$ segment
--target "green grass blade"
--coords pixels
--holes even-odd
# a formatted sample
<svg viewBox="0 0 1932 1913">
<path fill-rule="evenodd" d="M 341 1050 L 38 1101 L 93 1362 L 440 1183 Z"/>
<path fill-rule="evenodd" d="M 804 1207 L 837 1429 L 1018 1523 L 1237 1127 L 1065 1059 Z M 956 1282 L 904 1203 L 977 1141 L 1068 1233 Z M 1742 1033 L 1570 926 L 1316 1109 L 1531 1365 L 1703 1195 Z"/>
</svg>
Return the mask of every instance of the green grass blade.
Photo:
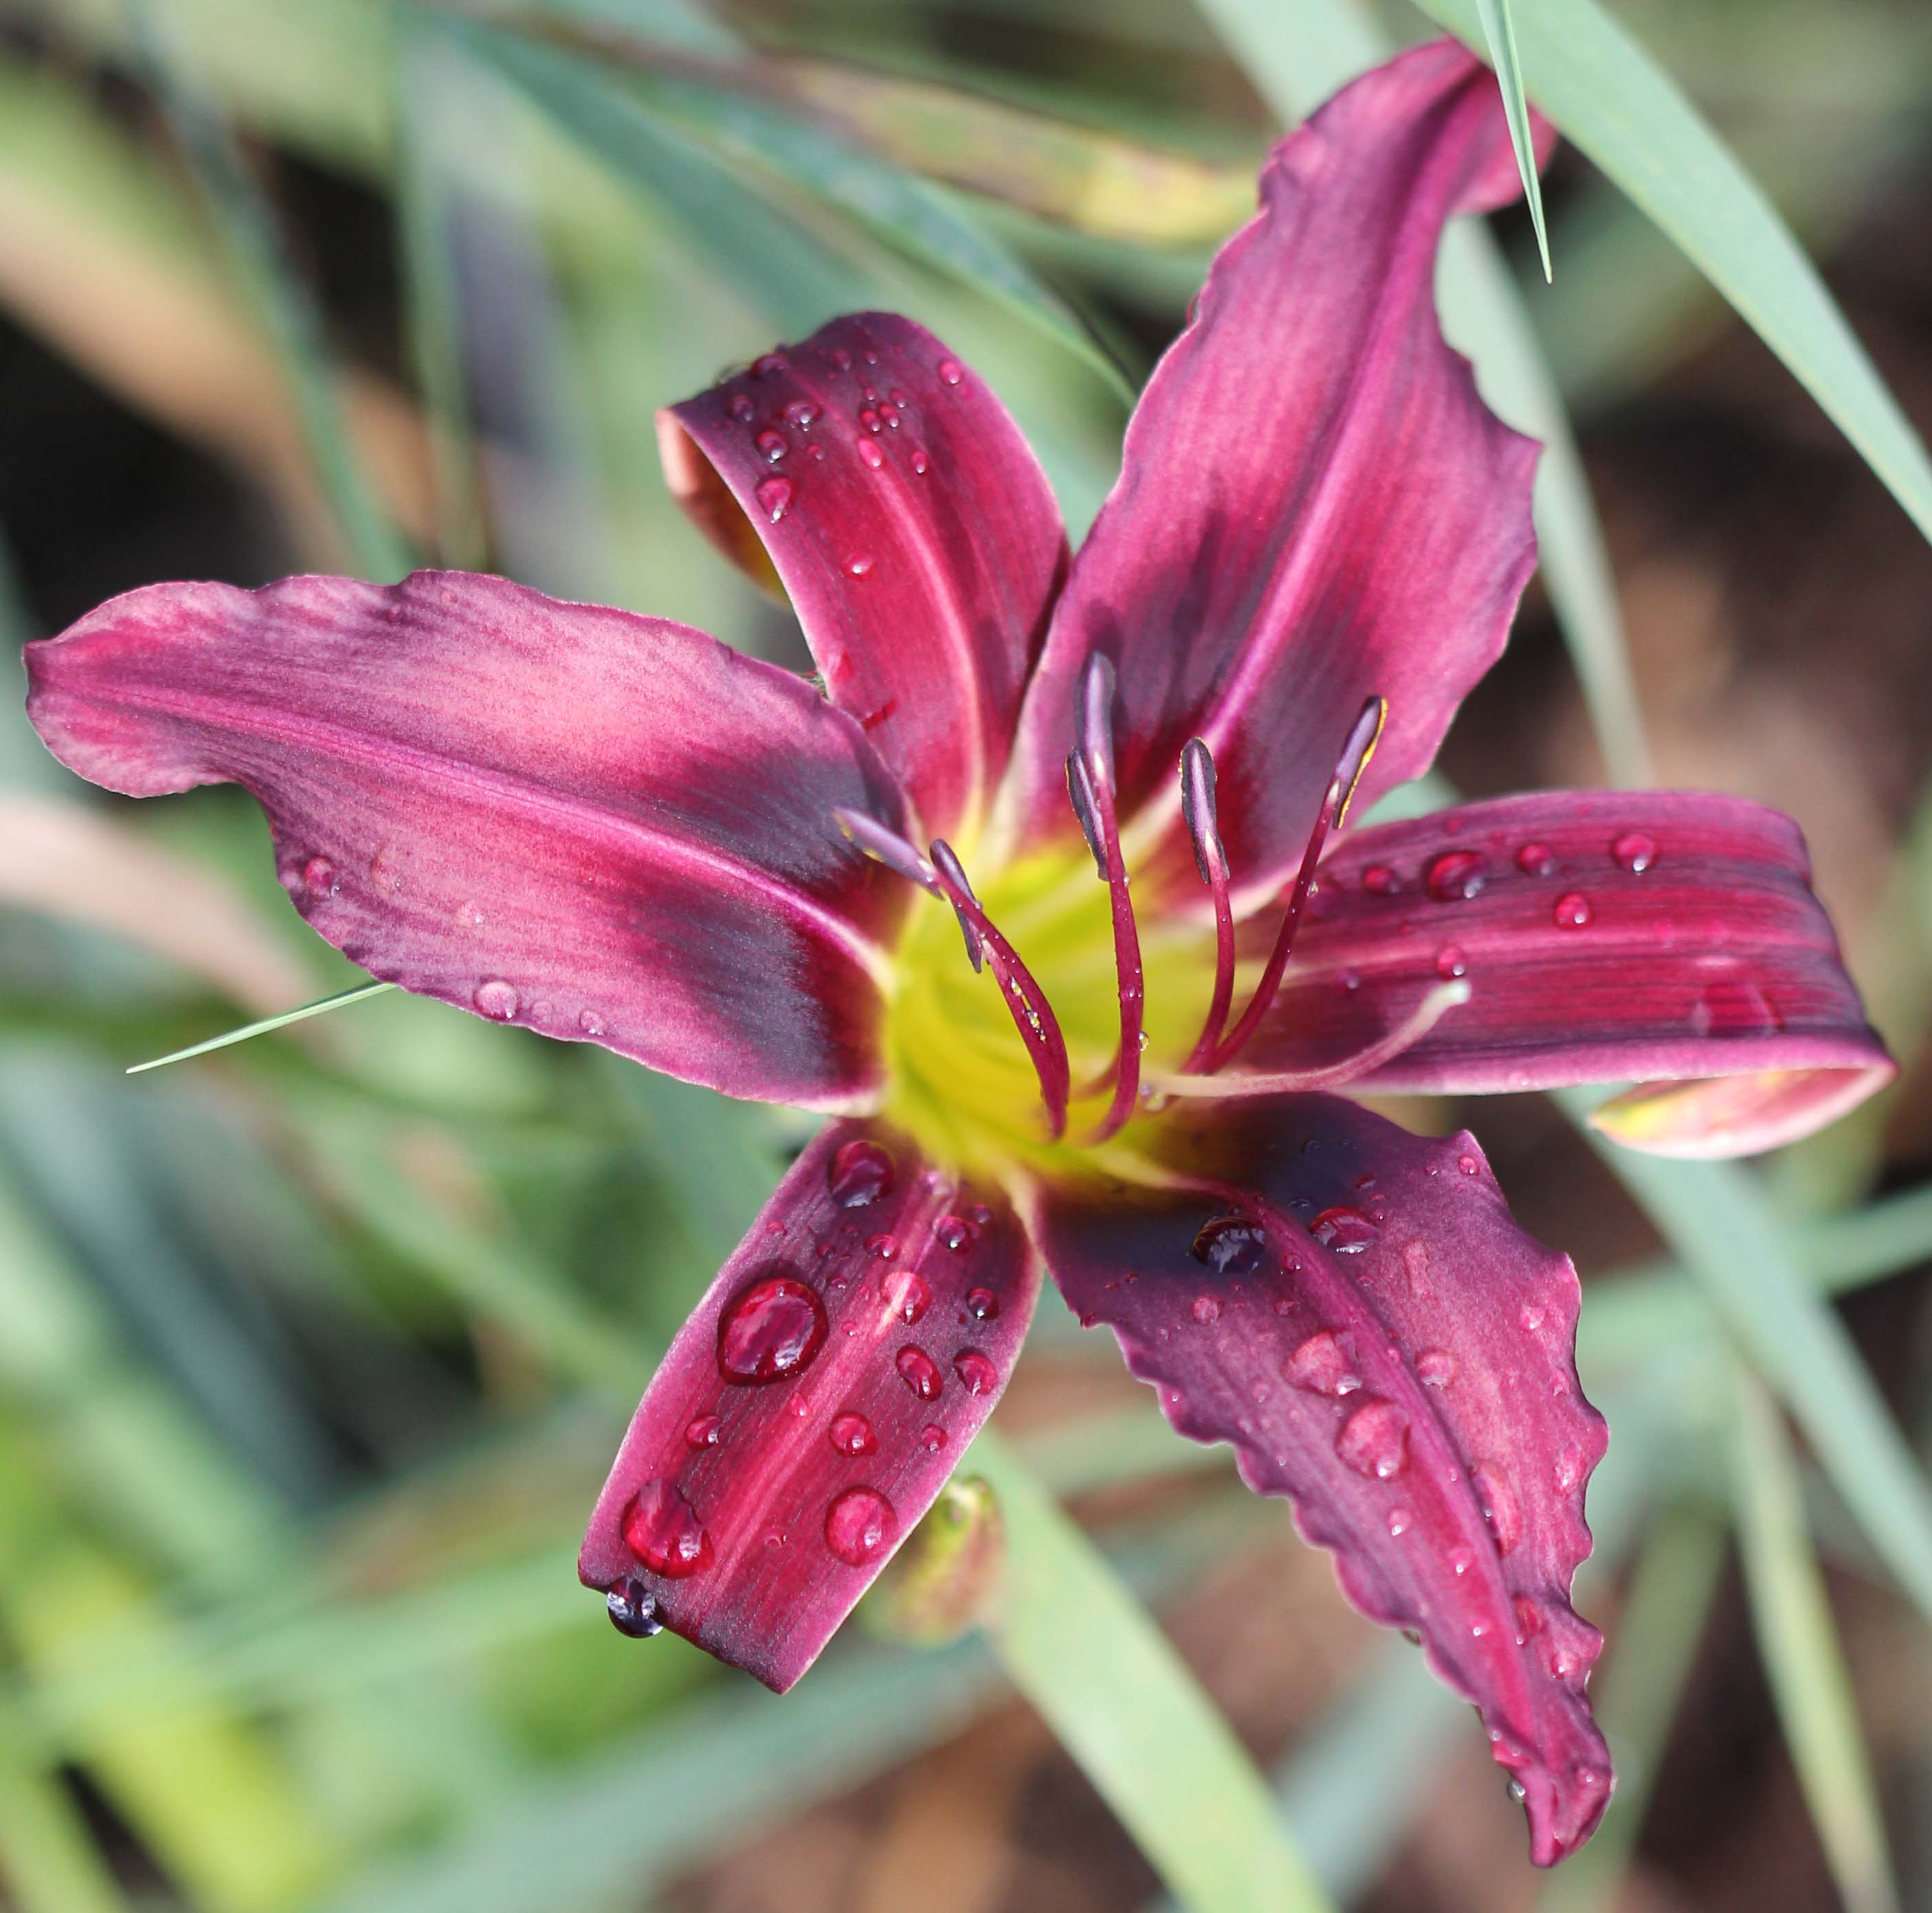
<svg viewBox="0 0 1932 1913">
<path fill-rule="evenodd" d="M 1622 618 L 1601 529 L 1578 448 L 1560 393 L 1500 250 L 1486 229 L 1468 221 L 1446 235 L 1438 295 L 1446 336 L 1472 359 L 1485 399 L 1510 423 L 1544 443 L 1533 498 L 1540 568 L 1612 781 L 1642 786 L 1652 781 Z M 1201 0 L 1206 13 L 1265 100 L 1290 123 L 1394 50 L 1363 13 L 1342 0 L 1303 0 L 1289 7 L 1267 0 Z"/>
<path fill-rule="evenodd" d="M 1478 0 L 1478 11 L 1490 61 L 1498 79 L 1519 171 L 1533 224 L 1545 282 L 1551 282 L 1553 275 L 1537 162 L 1509 0 Z"/>
<path fill-rule="evenodd" d="M 1538 0 L 1517 21 L 1522 67 L 1531 96 L 1571 140 L 1671 238 L 1805 385 L 1928 537 L 1932 537 L 1932 461 L 1780 214 L 1665 71 L 1593 0 Z M 1482 39 L 1478 0 L 1418 0 L 1429 15 L 1479 50 Z"/>
<path fill-rule="evenodd" d="M 17 1913 L 127 1913 L 125 1901 L 75 1801 L 56 1774 L 21 1757 L 28 1737 L 12 1706 L 0 1703 L 0 1884 Z"/>
<path fill-rule="evenodd" d="M 1620 1903 L 1619 1896 L 1655 1786 L 1658 1768 L 1719 1585 L 1728 1540 L 1723 1525 L 1705 1514 L 1688 1510 L 1664 1516 L 1645 1542 L 1604 1665 L 1592 1683 L 1592 1707 L 1612 1747 L 1618 1775 L 1616 1794 L 1597 1832 L 1552 1879 L 1538 1902 L 1538 1913 L 1604 1913 Z"/>
<path fill-rule="evenodd" d="M 1732 1162 L 1688 1163 L 1630 1151 L 1589 1129 L 1586 1119 L 1599 1092 L 1558 1091 L 1555 1099 L 1581 1126 L 1592 1147 L 1638 1199 L 1687 1267 L 1698 1277 L 1730 1332 L 1796 1417 L 1840 1498 L 1857 1519 L 1874 1547 L 1929 1621 L 1932 1620 L 1932 1492 L 1846 1331 L 1792 1248 L 1790 1226 L 1774 1216 L 1747 1171 Z"/>
<path fill-rule="evenodd" d="M 1010 1675 L 1043 1716 L 1183 1905 L 1193 1913 L 1294 1913 L 1330 1904 L 1305 1861 L 1288 1843 L 1264 1780 L 1154 1621 L 1080 1531 L 997 1435 L 988 1430 L 974 1443 L 969 1465 L 990 1483 L 998 1497 L 1009 1551 L 1005 1583 L 989 1632 Z"/>
<path fill-rule="evenodd" d="M 1759 1647 L 1805 1798 L 1847 1913 L 1896 1913 L 1899 1904 L 1870 1767 L 1863 1743 L 1850 1680 L 1805 1519 L 1796 1460 L 1774 1403 L 1744 1364 L 1733 1363 L 1736 1403 L 1734 1460 L 1738 1528 L 1745 1578 Z"/>
<path fill-rule="evenodd" d="M 341 408 L 320 316 L 289 257 L 272 210 L 237 149 L 224 118 L 177 49 L 172 12 L 162 0 L 131 0 L 140 54 L 185 157 L 208 202 L 238 276 L 287 370 L 317 477 L 330 503 L 350 559 L 362 575 L 392 580 L 410 569 L 412 556 L 368 484 Z"/>
<path fill-rule="evenodd" d="M 142 1073 L 214 1051 L 395 988 L 397 985 L 372 980 L 293 1009 L 257 1021 L 128 1068 L 124 1073 L 130 1075 Z"/>
</svg>

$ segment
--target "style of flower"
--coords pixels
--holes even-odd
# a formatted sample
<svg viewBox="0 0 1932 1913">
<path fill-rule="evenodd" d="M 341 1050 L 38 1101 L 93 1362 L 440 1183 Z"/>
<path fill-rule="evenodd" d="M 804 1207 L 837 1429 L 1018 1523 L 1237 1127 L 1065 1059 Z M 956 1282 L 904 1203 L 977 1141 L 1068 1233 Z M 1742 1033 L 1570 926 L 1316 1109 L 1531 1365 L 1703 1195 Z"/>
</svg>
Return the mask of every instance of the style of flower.
<svg viewBox="0 0 1932 1913">
<path fill-rule="evenodd" d="M 123 595 L 30 652 L 32 717 L 57 756 L 86 778 L 136 796 L 238 781 L 268 813 L 283 883 L 314 928 L 378 978 L 567 1040 L 590 1040 L 690 1081 L 828 1115 L 651 1381 L 590 1525 L 580 1570 L 626 1632 L 670 1627 L 782 1691 L 801 1675 L 934 1497 L 1003 1391 L 1048 1270 L 1083 1323 L 1106 1324 L 1180 1433 L 1232 1445 L 1250 1486 L 1288 1498 L 1364 1613 L 1419 1634 L 1436 1672 L 1477 1705 L 1548 1864 L 1588 1835 L 1611 1783 L 1584 1688 L 1600 1638 L 1568 1605 L 1604 1426 L 1576 1385 L 1574 1270 L 1516 1226 L 1474 1141 L 1416 1137 L 1336 1091 L 1472 1093 L 1636 1079 L 1598 1120 L 1625 1143 L 1689 1156 L 1768 1147 L 1830 1120 L 1888 1078 L 1787 820 L 1721 796 L 1546 792 L 1343 832 L 1344 817 L 1426 769 L 1459 702 L 1498 655 L 1534 556 L 1528 504 L 1535 447 L 1491 416 L 1436 325 L 1431 275 L 1445 221 L 1517 191 L 1505 123 L 1486 72 L 1446 43 L 1406 54 L 1345 91 L 1271 154 L 1256 218 L 1228 242 L 1128 428 L 1120 479 L 1076 558 L 1037 462 L 994 397 L 944 345 L 903 317 L 845 317 L 663 415 L 672 487 L 717 546 L 790 598 L 823 676 L 818 685 L 667 621 L 550 599 L 494 577 L 424 571 L 392 587 L 306 576 L 251 592 L 187 583 Z"/>
</svg>

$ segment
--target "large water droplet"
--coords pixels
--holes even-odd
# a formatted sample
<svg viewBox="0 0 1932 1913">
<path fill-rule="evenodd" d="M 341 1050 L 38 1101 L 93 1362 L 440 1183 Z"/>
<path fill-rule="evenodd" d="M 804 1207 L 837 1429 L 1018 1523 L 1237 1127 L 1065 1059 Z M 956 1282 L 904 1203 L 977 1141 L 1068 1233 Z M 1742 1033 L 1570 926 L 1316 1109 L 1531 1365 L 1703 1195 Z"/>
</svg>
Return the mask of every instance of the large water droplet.
<svg viewBox="0 0 1932 1913">
<path fill-rule="evenodd" d="M 976 1396 L 993 1392 L 998 1385 L 998 1372 L 994 1363 L 982 1352 L 968 1348 L 959 1353 L 954 1360 L 954 1371 L 968 1393 Z"/>
<path fill-rule="evenodd" d="M 1466 849 L 1443 853 L 1430 865 L 1425 884 L 1430 896 L 1439 901 L 1448 902 L 1473 898 L 1486 886 L 1489 871 L 1488 860 L 1482 852 Z"/>
<path fill-rule="evenodd" d="M 603 1018 L 593 1010 L 586 1009 L 580 1012 L 577 1021 L 579 1029 L 586 1036 L 592 1039 L 601 1037 L 605 1032 L 606 1026 Z"/>
<path fill-rule="evenodd" d="M 874 568 L 874 559 L 869 553 L 859 553 L 849 556 L 844 562 L 844 569 L 848 574 L 856 579 L 864 578 Z"/>
<path fill-rule="evenodd" d="M 968 1291 L 965 1297 L 965 1306 L 969 1313 L 976 1320 L 983 1321 L 996 1318 L 1000 1312 L 998 1297 L 989 1289 L 976 1287 Z"/>
<path fill-rule="evenodd" d="M 1387 1519 L 1388 1531 L 1393 1538 L 1400 1538 L 1407 1532 L 1412 1522 L 1412 1515 L 1407 1508 L 1398 1507 L 1390 1510 Z"/>
<path fill-rule="evenodd" d="M 1211 1218 L 1198 1231 L 1190 1248 L 1192 1255 L 1218 1276 L 1238 1278 L 1253 1273 L 1263 1266 L 1268 1258 L 1267 1237 L 1262 1226 L 1236 1214 Z"/>
<path fill-rule="evenodd" d="M 829 1190 L 835 1204 L 848 1210 L 871 1206 L 891 1189 L 897 1167 L 891 1154 L 878 1143 L 861 1137 L 845 1143 L 834 1153 L 828 1171 Z"/>
<path fill-rule="evenodd" d="M 751 369 L 754 376 L 761 378 L 770 377 L 784 372 L 789 369 L 789 360 L 784 353 L 775 351 L 762 355 L 754 361 Z"/>
<path fill-rule="evenodd" d="M 854 1567 L 864 1567 L 890 1546 L 897 1531 L 897 1519 L 892 1505 L 884 1495 L 869 1487 L 854 1486 L 840 1494 L 828 1507 L 824 1528 L 827 1546 L 838 1559 Z"/>
<path fill-rule="evenodd" d="M 1211 1294 L 1203 1293 L 1193 1298 L 1190 1312 L 1193 1320 L 1198 1325 L 1208 1326 L 1218 1321 L 1222 1312 L 1222 1306 L 1218 1298 Z"/>
<path fill-rule="evenodd" d="M 685 1438 L 687 1446 L 694 1450 L 701 1450 L 716 1446 L 720 1436 L 721 1418 L 716 1413 L 704 1413 L 694 1417 L 686 1424 Z"/>
<path fill-rule="evenodd" d="M 1557 867 L 1557 860 L 1549 846 L 1540 841 L 1530 841 L 1520 846 L 1514 856 L 1517 868 L 1526 874 L 1535 877 L 1546 877 L 1553 874 Z"/>
<path fill-rule="evenodd" d="M 918 475 L 924 475 L 929 471 L 931 461 L 928 453 L 922 448 L 916 447 L 911 451 L 909 461 L 913 472 Z"/>
<path fill-rule="evenodd" d="M 948 1438 L 946 1431 L 937 1424 L 927 1424 L 921 1429 L 918 1438 L 920 1445 L 926 1452 L 936 1453 L 945 1447 Z"/>
<path fill-rule="evenodd" d="M 1418 1379 L 1425 1385 L 1439 1390 L 1446 1390 L 1452 1385 L 1460 1370 L 1457 1358 L 1449 1350 L 1432 1347 L 1424 1350 L 1416 1357 L 1415 1368 Z"/>
<path fill-rule="evenodd" d="M 864 1243 L 867 1252 L 882 1260 L 890 1261 L 896 1257 L 899 1247 L 896 1237 L 889 1233 L 881 1232 L 869 1237 Z"/>
<path fill-rule="evenodd" d="M 1283 1364 L 1282 1372 L 1285 1379 L 1304 1390 L 1339 1399 L 1358 1390 L 1362 1383 L 1345 1333 L 1325 1329 L 1316 1331 L 1299 1344 Z"/>
<path fill-rule="evenodd" d="M 1313 1218 L 1308 1225 L 1310 1234 L 1319 1243 L 1339 1254 L 1360 1254 L 1380 1236 L 1379 1228 L 1366 1214 L 1350 1207 L 1338 1205 L 1324 1210 Z"/>
<path fill-rule="evenodd" d="M 334 895 L 340 889 L 340 880 L 334 865 L 326 856 L 317 856 L 310 858 L 302 868 L 302 880 L 308 889 L 315 895 L 325 897 Z"/>
<path fill-rule="evenodd" d="M 1390 1480 L 1402 1471 L 1408 1459 L 1408 1423 L 1402 1411 L 1390 1402 L 1368 1401 L 1348 1417 L 1336 1437 L 1336 1453 L 1345 1464 L 1365 1475 L 1379 1480 Z"/>
<path fill-rule="evenodd" d="M 872 439 L 867 438 L 856 441 L 856 447 L 860 460 L 869 468 L 875 470 L 882 468 L 885 463 L 885 455 L 881 447 Z"/>
<path fill-rule="evenodd" d="M 734 418 L 742 423 L 748 423 L 755 416 L 755 407 L 748 394 L 741 392 L 734 394 L 729 402 L 728 410 Z"/>
<path fill-rule="evenodd" d="M 774 476 L 762 480 L 754 489 L 754 498 L 772 523 L 780 522 L 796 496 L 796 487 L 790 479 L 781 476 Z"/>
<path fill-rule="evenodd" d="M 883 1287 L 886 1300 L 898 1318 L 909 1326 L 924 1317 L 932 1301 L 929 1285 L 918 1274 L 909 1270 L 896 1272 L 886 1278 Z"/>
<path fill-rule="evenodd" d="M 507 1021 L 514 1016 L 520 1005 L 519 993 L 514 985 L 502 979 L 490 979 L 479 983 L 473 993 L 472 1001 L 478 1012 L 496 1021 Z"/>
<path fill-rule="evenodd" d="M 634 1555 L 652 1571 L 669 1579 L 680 1579 L 698 1572 L 709 1564 L 712 1555 L 710 1540 L 688 1501 L 673 1483 L 660 1478 L 647 1482 L 638 1492 L 623 1520 L 624 1540 Z"/>
<path fill-rule="evenodd" d="M 782 409 L 782 415 L 787 421 L 801 431 L 808 429 L 820 415 L 818 407 L 808 400 L 798 399 L 788 402 Z"/>
<path fill-rule="evenodd" d="M 1363 872 L 1361 880 L 1363 890 L 1371 895 L 1384 896 L 1396 894 L 1400 887 L 1399 879 L 1391 867 L 1383 864 L 1373 864 L 1366 867 Z"/>
<path fill-rule="evenodd" d="M 1543 1612 L 1533 1600 L 1524 1596 L 1517 1596 L 1513 1603 L 1516 1624 L 1516 1645 L 1523 1645 L 1532 1638 L 1544 1631 L 1546 1623 Z"/>
<path fill-rule="evenodd" d="M 1522 1519 L 1520 1501 L 1505 1471 L 1498 1464 L 1484 1461 L 1471 1468 L 1471 1481 L 1499 1553 L 1507 1555 L 1516 1546 L 1522 1534 Z"/>
<path fill-rule="evenodd" d="M 940 361 L 938 368 L 938 375 L 943 382 L 950 385 L 958 385 L 962 382 L 964 375 L 963 369 L 957 361 L 947 358 Z"/>
<path fill-rule="evenodd" d="M 656 1619 L 656 1602 L 640 1579 L 629 1576 L 607 1592 L 607 1612 L 613 1626 L 622 1634 L 633 1639 L 649 1639 L 662 1631 L 662 1623 Z"/>
<path fill-rule="evenodd" d="M 1634 831 L 1619 835 L 1611 847 L 1612 858 L 1619 866 L 1633 874 L 1643 874 L 1654 865 L 1658 854 L 1658 846 L 1654 840 L 1643 832 Z"/>
<path fill-rule="evenodd" d="M 1552 908 L 1553 920 L 1558 927 L 1574 929 L 1586 927 L 1592 920 L 1593 910 L 1587 898 L 1580 892 L 1566 892 L 1557 899 Z"/>
<path fill-rule="evenodd" d="M 1460 979 L 1466 974 L 1468 966 L 1466 954 L 1460 946 L 1451 943 L 1443 946 L 1438 952 L 1435 961 L 1435 966 L 1438 976 L 1447 981 Z"/>
<path fill-rule="evenodd" d="M 834 1416 L 827 1430 L 831 1444 L 837 1452 L 848 1457 L 869 1454 L 876 1451 L 877 1442 L 874 1430 L 866 1417 L 854 1411 L 845 1410 Z"/>
<path fill-rule="evenodd" d="M 760 1385 L 795 1376 L 811 1364 L 826 1338 L 828 1326 L 824 1305 L 816 1291 L 802 1281 L 789 1275 L 768 1276 L 746 1286 L 726 1306 L 719 1320 L 717 1351 L 718 1366 L 726 1380 L 737 1385 Z"/>
<path fill-rule="evenodd" d="M 782 434 L 775 430 L 767 429 L 759 432 L 755 440 L 757 448 L 769 463 L 776 463 L 784 457 L 788 448 L 788 443 Z"/>
<path fill-rule="evenodd" d="M 908 1345 L 899 1349 L 894 1362 L 900 1376 L 918 1399 L 929 1401 L 938 1398 L 943 1389 L 943 1378 L 937 1365 L 926 1351 L 915 1345 Z"/>
<path fill-rule="evenodd" d="M 934 1238 L 949 1251 L 963 1253 L 972 1248 L 976 1240 L 976 1231 L 965 1217 L 948 1213 L 940 1216 L 932 1226 Z"/>
</svg>

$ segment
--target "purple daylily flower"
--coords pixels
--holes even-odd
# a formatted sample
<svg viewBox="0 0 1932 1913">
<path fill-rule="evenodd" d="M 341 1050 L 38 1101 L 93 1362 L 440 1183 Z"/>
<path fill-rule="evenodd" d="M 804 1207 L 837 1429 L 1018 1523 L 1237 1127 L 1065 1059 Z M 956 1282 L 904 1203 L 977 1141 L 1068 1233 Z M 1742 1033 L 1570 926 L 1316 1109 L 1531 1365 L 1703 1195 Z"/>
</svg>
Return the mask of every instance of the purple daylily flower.
<svg viewBox="0 0 1932 1913">
<path fill-rule="evenodd" d="M 198 583 L 134 591 L 29 651 L 34 721 L 64 763 L 130 795 L 237 781 L 268 811 L 284 883 L 316 930 L 380 978 L 720 1089 L 830 1114 L 651 1381 L 590 1523 L 580 1570 L 630 1632 L 668 1626 L 782 1691 L 802 1675 L 935 1495 L 1000 1395 L 1048 1269 L 1084 1322 L 1106 1324 L 1182 1434 L 1231 1444 L 1252 1487 L 1287 1497 L 1365 1614 L 1419 1633 L 1437 1673 L 1478 1706 L 1547 1864 L 1588 1836 L 1611 1783 L 1583 1687 L 1600 1638 L 1568 1605 L 1604 1426 L 1576 1386 L 1575 1272 L 1516 1227 L 1474 1140 L 1418 1138 L 1334 1090 L 1468 1092 L 1640 1079 L 1600 1120 L 1636 1147 L 1710 1156 L 1771 1147 L 1827 1122 L 1888 1079 L 1787 820 L 1721 796 L 1550 792 L 1342 833 L 1344 814 L 1426 769 L 1460 700 L 1496 657 L 1532 565 L 1532 445 L 1492 417 L 1436 326 L 1431 274 L 1444 222 L 1517 190 L 1493 82 L 1459 48 L 1436 43 L 1370 73 L 1276 147 L 1262 175 L 1260 214 L 1228 243 L 1129 427 L 1120 480 L 1076 559 L 1029 448 L 984 384 L 917 325 L 885 314 L 844 318 L 664 415 L 671 483 L 714 542 L 790 597 L 824 678 L 819 688 L 668 621 L 551 600 L 494 577 L 421 572 L 394 587 L 302 577 L 251 592 Z"/>
</svg>

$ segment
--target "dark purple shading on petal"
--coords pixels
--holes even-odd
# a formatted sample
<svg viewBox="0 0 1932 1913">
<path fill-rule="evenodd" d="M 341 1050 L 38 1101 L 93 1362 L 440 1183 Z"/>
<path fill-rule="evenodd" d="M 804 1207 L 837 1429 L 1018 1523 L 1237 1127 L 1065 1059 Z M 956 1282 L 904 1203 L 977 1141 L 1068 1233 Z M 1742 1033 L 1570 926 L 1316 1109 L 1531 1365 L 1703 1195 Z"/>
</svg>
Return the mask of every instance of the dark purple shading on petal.
<svg viewBox="0 0 1932 1913">
<path fill-rule="evenodd" d="M 1631 1146 L 1683 1156 L 1726 1156 L 1771 1147 L 1819 1128 L 1882 1087 L 1895 1072 L 1845 970 L 1830 921 L 1812 892 L 1803 837 L 1790 819 L 1746 800 L 1700 793 L 1560 792 L 1527 794 L 1351 833 L 1329 854 L 1282 994 L 1238 1067 L 1256 1073 L 1314 1066 L 1356 1049 L 1406 1015 L 1444 976 L 1463 976 L 1472 991 L 1414 1047 L 1361 1079 L 1364 1089 L 1457 1094 L 1630 1079 L 1661 1084 L 1606 1112 L 1603 1126 Z M 1258 955 L 1268 913 L 1243 934 Z"/>
<path fill-rule="evenodd" d="M 1146 1132 L 1168 1188 L 1108 1181 L 1044 1187 L 1030 1199 L 1036 1240 L 1069 1304 L 1087 1321 L 1113 1327 L 1133 1373 L 1155 1386 L 1168 1420 L 1192 1439 L 1230 1442 L 1250 1487 L 1292 1498 L 1303 1534 L 1334 1552 L 1344 1591 L 1372 1619 L 1420 1632 L 1436 1672 L 1479 1708 L 1496 1757 L 1524 1790 L 1535 1861 L 1550 1864 L 1587 1838 L 1610 1795 L 1610 1761 L 1583 1689 L 1601 1639 L 1568 1605 L 1571 1578 L 1590 1547 L 1583 1486 L 1606 1446 L 1604 1423 L 1580 1396 L 1573 1358 L 1579 1291 L 1572 1266 L 1517 1228 L 1472 1138 L 1420 1139 L 1344 1099 L 1311 1094 L 1180 1111 Z"/>
<path fill-rule="evenodd" d="M 643 1399 L 592 1516 L 579 1563 L 585 1585 L 606 1591 L 638 1579 L 658 1621 L 782 1693 L 798 1680 L 938 1494 L 1010 1378 L 1038 1294 L 1038 1263 L 1004 1197 L 942 1175 L 898 1134 L 874 1123 L 832 1123 L 803 1153 L 672 1345 Z"/>
<path fill-rule="evenodd" d="M 797 678 L 683 626 L 611 609 L 562 603 L 493 577 L 422 571 L 390 588 L 333 577 L 297 577 L 254 592 L 204 583 L 154 586 L 112 600 L 55 639 L 28 646 L 31 717 L 56 757 L 82 775 L 129 796 L 153 796 L 223 781 L 243 784 L 268 811 L 283 882 L 311 927 L 374 975 L 490 1017 L 605 1047 L 730 1093 L 834 1110 L 866 1107 L 878 1091 L 882 941 L 894 931 L 908 892 L 843 838 L 830 813 L 845 805 L 903 829 L 904 800 L 858 727 Z"/>
<path fill-rule="evenodd" d="M 766 355 L 751 368 L 660 415 L 660 442 L 671 488 L 712 541 L 764 583 L 775 576 L 790 598 L 833 702 L 858 719 L 914 799 L 924 839 L 970 831 L 1007 760 L 1022 693 L 1066 568 L 1066 542 L 1058 506 L 1036 457 L 986 385 L 922 328 L 894 314 L 868 313 L 836 319 L 804 343 Z"/>
<path fill-rule="evenodd" d="M 1154 805 L 1165 824 L 1154 874 L 1195 902 L 1189 846 L 1179 819 L 1175 765 L 1190 736 L 1211 748 L 1220 782 L 1220 816 L 1238 895 L 1253 896 L 1288 874 L 1306 838 L 1337 753 L 1366 697 L 1388 697 L 1389 719 L 1358 799 L 1362 805 L 1426 768 L 1460 700 L 1500 653 L 1518 596 L 1534 564 L 1529 497 L 1536 448 L 1486 410 L 1464 359 L 1442 342 L 1432 294 L 1437 241 L 1451 214 L 1503 204 L 1520 190 L 1493 76 L 1464 50 L 1444 41 L 1408 52 L 1356 82 L 1276 147 L 1261 178 L 1262 213 L 1219 254 L 1190 325 L 1156 368 L 1127 431 L 1120 478 L 1077 559 L 1023 717 L 1010 821 L 1031 838 L 1064 828 L 1054 784 L 1070 740 L 1073 684 L 1084 657 L 1098 648 L 1118 666 L 1121 814 Z"/>
</svg>

